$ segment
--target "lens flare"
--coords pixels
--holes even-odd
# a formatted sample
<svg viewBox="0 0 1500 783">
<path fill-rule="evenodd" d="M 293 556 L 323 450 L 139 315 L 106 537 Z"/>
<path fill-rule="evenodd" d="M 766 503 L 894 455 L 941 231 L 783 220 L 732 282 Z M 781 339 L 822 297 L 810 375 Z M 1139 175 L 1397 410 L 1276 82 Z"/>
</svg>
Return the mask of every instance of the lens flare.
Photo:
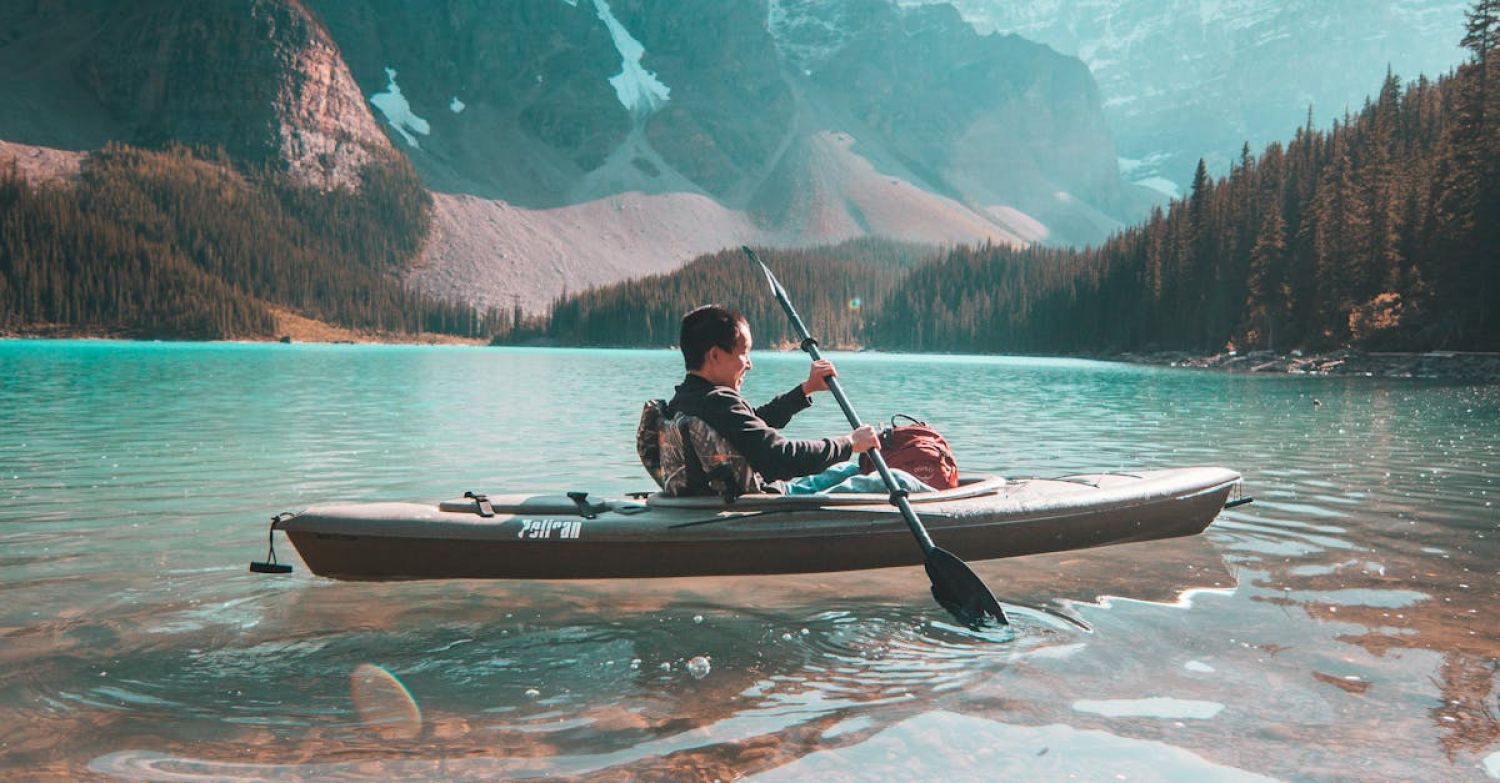
<svg viewBox="0 0 1500 783">
<path fill-rule="evenodd" d="M 862 305 L 862 301 L 860 297 L 857 296 L 850 299 L 848 303 L 848 307 L 852 312 L 860 309 Z"/>
</svg>

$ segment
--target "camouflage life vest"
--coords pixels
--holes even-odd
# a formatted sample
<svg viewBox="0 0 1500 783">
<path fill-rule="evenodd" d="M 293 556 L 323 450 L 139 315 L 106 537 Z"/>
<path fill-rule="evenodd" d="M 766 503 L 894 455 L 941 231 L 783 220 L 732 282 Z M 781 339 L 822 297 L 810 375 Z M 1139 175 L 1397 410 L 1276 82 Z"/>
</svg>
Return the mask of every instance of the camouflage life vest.
<svg viewBox="0 0 1500 783">
<path fill-rule="evenodd" d="M 666 401 L 658 399 L 645 402 L 637 432 L 637 451 L 644 467 L 667 496 L 719 495 L 730 503 L 741 494 L 767 492 L 764 479 L 750 467 L 747 460 L 712 427 L 697 417 L 681 414 L 668 418 Z"/>
</svg>

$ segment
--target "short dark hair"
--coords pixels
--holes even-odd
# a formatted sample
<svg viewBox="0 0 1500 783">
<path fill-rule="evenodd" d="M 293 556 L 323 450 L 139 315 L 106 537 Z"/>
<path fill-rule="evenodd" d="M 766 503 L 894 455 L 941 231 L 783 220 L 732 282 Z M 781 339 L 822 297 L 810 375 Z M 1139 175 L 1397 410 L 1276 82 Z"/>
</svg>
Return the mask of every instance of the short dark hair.
<svg viewBox="0 0 1500 783">
<path fill-rule="evenodd" d="M 685 315 L 681 322 L 679 345 L 688 371 L 701 369 L 708 352 L 713 346 L 726 351 L 733 351 L 736 346 L 740 325 L 748 323 L 744 315 L 736 310 L 715 303 L 698 307 Z"/>
</svg>

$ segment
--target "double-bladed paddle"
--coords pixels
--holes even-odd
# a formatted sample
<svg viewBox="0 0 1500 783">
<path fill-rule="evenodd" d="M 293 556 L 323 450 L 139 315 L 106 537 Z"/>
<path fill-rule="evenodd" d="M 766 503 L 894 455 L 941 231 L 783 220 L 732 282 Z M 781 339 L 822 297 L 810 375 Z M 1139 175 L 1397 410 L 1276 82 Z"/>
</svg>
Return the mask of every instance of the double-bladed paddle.
<svg viewBox="0 0 1500 783">
<path fill-rule="evenodd" d="M 957 556 L 935 545 L 907 499 L 907 493 L 899 487 L 877 447 L 868 453 L 890 493 L 890 502 L 898 508 L 923 551 L 925 568 L 932 584 L 931 590 L 935 599 L 964 625 L 978 626 L 987 615 L 1002 625 L 1009 623 L 998 601 L 979 577 Z M 751 261 L 762 270 L 776 298 L 784 309 L 801 341 L 801 347 L 815 361 L 822 358 L 816 340 L 812 338 L 776 277 L 748 245 L 742 248 Z M 863 425 L 846 397 L 836 377 L 828 377 L 826 383 L 852 427 L 858 428 Z"/>
</svg>

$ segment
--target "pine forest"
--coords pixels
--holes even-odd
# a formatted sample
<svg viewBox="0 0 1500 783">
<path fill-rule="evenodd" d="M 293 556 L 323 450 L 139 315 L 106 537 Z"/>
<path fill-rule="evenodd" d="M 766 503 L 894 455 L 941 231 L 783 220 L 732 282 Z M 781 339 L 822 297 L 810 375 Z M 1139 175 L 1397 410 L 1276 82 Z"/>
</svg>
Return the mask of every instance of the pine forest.
<svg viewBox="0 0 1500 783">
<path fill-rule="evenodd" d="M 85 159 L 77 185 L 31 185 L 13 168 L 0 172 L 0 331 L 59 324 L 83 332 L 122 336 L 215 339 L 271 336 L 275 325 L 269 306 L 278 306 L 308 317 L 358 330 L 407 333 L 430 332 L 475 336 L 492 332 L 494 323 L 467 307 L 438 302 L 405 290 L 397 276 L 424 239 L 431 201 L 405 158 L 393 157 L 366 167 L 359 190 L 312 191 L 290 185 L 276 173 L 239 168 L 223 155 L 179 147 L 151 151 L 113 144 Z"/>
</svg>

